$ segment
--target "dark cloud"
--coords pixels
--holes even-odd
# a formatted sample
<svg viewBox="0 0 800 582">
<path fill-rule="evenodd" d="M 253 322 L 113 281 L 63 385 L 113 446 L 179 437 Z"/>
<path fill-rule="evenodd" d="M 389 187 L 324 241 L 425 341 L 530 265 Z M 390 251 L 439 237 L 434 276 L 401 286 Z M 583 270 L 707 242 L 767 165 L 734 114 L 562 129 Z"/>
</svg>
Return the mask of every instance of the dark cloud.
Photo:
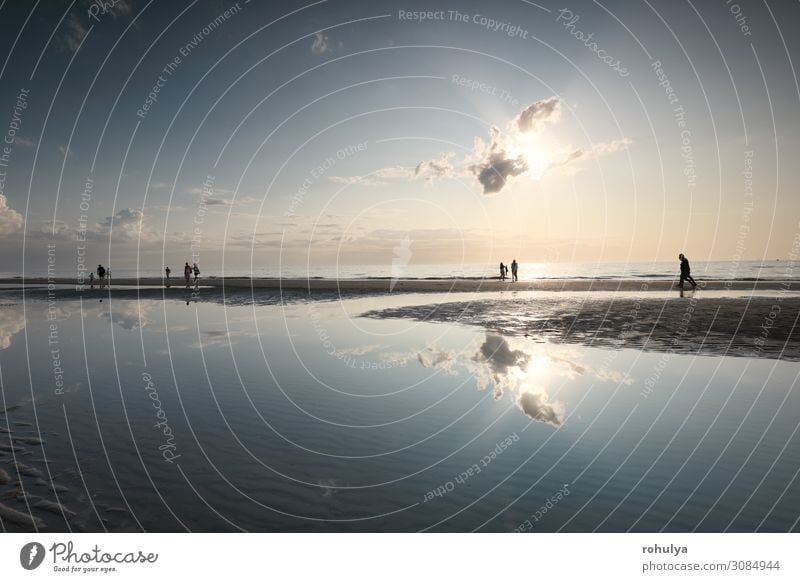
<svg viewBox="0 0 800 582">
<path fill-rule="evenodd" d="M 204 199 L 205 204 L 209 206 L 232 206 L 231 201 L 225 198 L 219 197 L 209 197 Z"/>
<path fill-rule="evenodd" d="M 491 142 L 487 148 L 480 139 L 476 141 L 476 155 L 481 158 L 478 163 L 470 165 L 469 169 L 482 185 L 484 194 L 491 194 L 499 192 L 503 189 L 510 177 L 521 175 L 527 171 L 528 167 L 524 157 L 520 155 L 515 156 L 507 154 L 507 147 L 498 127 L 493 127 L 490 131 Z"/>
<path fill-rule="evenodd" d="M 537 101 L 524 108 L 513 122 L 518 130 L 524 133 L 541 131 L 547 123 L 556 121 L 560 118 L 561 110 L 561 102 L 559 97 L 555 96 L 549 98 Z"/>
</svg>

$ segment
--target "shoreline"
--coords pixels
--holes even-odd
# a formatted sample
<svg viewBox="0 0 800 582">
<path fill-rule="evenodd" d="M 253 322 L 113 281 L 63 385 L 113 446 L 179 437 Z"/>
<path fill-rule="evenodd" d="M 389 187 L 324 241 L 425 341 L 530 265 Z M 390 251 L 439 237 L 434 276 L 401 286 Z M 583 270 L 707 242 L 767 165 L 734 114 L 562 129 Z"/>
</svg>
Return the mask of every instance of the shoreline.
<svg viewBox="0 0 800 582">
<path fill-rule="evenodd" d="M 671 281 L 603 280 L 566 280 L 511 283 L 494 280 L 467 281 L 431 280 L 427 281 L 263 279 L 236 278 L 203 281 L 198 287 L 181 285 L 163 287 L 158 279 L 116 280 L 112 286 L 77 289 L 69 280 L 53 280 L 54 286 L 33 279 L 12 288 L 0 288 L 0 307 L 5 307 L 3 297 L 17 301 L 139 301 L 146 300 L 212 303 L 233 307 L 246 305 L 277 306 L 307 302 L 397 298 L 388 305 L 375 303 L 357 315 L 374 319 L 401 319 L 433 323 L 455 323 L 473 325 L 506 336 L 523 336 L 545 341 L 617 349 L 624 348 L 671 353 L 745 357 L 800 361 L 800 300 L 799 285 L 784 281 L 749 281 L 701 283 L 695 291 L 680 292 Z"/>
<path fill-rule="evenodd" d="M 677 279 L 543 279 L 513 282 L 490 279 L 382 279 L 267 278 L 228 277 L 224 278 L 201 278 L 198 284 L 200 288 L 215 288 L 237 290 L 255 289 L 281 291 L 338 291 L 400 293 L 431 292 L 554 291 L 586 292 L 593 291 L 621 291 L 625 292 L 680 291 L 675 285 Z M 770 280 L 714 280 L 700 281 L 696 289 L 710 291 L 800 291 L 800 281 L 784 279 Z M 87 291 L 92 290 L 86 281 L 82 284 L 71 278 L 37 278 L 0 278 L 0 285 L 21 288 L 35 288 L 51 284 L 72 287 L 77 291 Z M 168 287 L 164 278 L 153 277 L 149 278 L 124 278 L 114 279 L 102 290 L 111 290 L 125 288 L 160 288 L 187 289 L 182 279 L 172 278 Z M 100 290 L 99 282 L 95 279 L 94 290 Z"/>
</svg>

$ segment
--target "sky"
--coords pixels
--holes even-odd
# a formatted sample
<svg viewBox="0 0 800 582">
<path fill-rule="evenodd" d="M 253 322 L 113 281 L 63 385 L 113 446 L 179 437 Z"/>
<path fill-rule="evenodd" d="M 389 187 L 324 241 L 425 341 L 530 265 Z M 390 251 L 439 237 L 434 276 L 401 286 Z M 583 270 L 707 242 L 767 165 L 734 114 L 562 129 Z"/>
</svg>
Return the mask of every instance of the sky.
<svg viewBox="0 0 800 582">
<path fill-rule="evenodd" d="M 800 2 L 692 2 L 678 1 L 533 3 L 525 0 L 407 2 L 323 0 L 312 2 L 118 0 L 104 3 L 27 0 L 0 2 L 0 273 L 73 272 L 102 263 L 121 269 L 153 272 L 196 260 L 206 272 L 244 273 L 273 268 L 388 264 L 400 257 L 412 264 L 495 264 L 499 262 L 672 261 L 682 251 L 695 261 L 788 258 L 800 232 L 799 172 L 800 90 L 794 64 L 800 62 Z"/>
</svg>

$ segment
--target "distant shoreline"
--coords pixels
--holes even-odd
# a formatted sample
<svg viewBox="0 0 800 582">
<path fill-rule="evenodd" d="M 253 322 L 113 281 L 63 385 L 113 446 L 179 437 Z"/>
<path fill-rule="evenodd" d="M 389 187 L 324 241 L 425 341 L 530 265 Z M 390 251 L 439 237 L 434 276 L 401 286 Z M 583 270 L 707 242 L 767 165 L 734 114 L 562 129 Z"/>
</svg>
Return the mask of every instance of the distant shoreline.
<svg viewBox="0 0 800 582">
<path fill-rule="evenodd" d="M 537 291 L 567 291 L 572 292 L 595 291 L 614 291 L 635 292 L 679 290 L 675 285 L 676 279 L 542 279 L 515 282 L 501 281 L 495 278 L 407 279 L 375 278 L 346 279 L 306 278 L 254 278 L 246 277 L 204 278 L 200 277 L 199 286 L 205 288 L 245 289 L 303 291 L 341 291 L 403 293 L 426 292 Z M 800 281 L 792 279 L 754 280 L 739 279 L 731 281 L 709 280 L 699 281 L 699 289 L 714 291 L 800 291 Z M 78 282 L 72 278 L 19 277 L 0 279 L 0 285 L 32 288 L 50 284 L 73 287 L 80 291 Z M 166 287 L 166 280 L 158 277 L 139 278 L 113 278 L 109 289 L 122 288 Z M 170 288 L 186 288 L 184 280 L 176 277 L 169 280 Z M 99 281 L 95 278 L 94 289 L 99 289 Z M 84 290 L 90 290 L 87 280 L 83 285 Z"/>
</svg>

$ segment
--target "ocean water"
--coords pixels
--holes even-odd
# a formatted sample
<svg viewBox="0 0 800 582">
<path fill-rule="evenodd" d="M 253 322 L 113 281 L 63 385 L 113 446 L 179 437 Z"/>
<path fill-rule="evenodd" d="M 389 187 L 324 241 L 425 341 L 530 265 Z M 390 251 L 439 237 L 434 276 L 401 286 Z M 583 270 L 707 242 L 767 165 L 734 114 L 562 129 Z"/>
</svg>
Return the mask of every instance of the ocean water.
<svg viewBox="0 0 800 582">
<path fill-rule="evenodd" d="M 511 337 L 457 324 L 363 318 L 365 312 L 429 299 L 413 295 L 267 306 L 229 306 L 181 301 L 61 300 L 54 305 L 3 297 L 0 310 L 0 467 L 12 478 L 0 487 L 0 505 L 35 517 L 44 531 L 701 531 L 800 531 L 800 454 L 798 426 L 800 364 L 777 360 L 698 356 L 560 345 L 532 338 Z M 3 518 L 4 532 L 32 529 Z"/>
<path fill-rule="evenodd" d="M 371 278 L 423 279 L 428 278 L 474 278 L 495 277 L 499 276 L 499 261 L 498 264 L 411 264 L 312 266 L 273 268 L 227 268 L 224 272 L 212 266 L 201 265 L 203 277 L 226 277 L 249 276 L 263 278 L 307 278 L 311 277 L 348 279 Z M 556 279 L 613 279 L 622 278 L 645 279 L 674 279 L 679 272 L 679 264 L 677 260 L 673 262 L 595 262 L 573 263 L 521 263 L 519 269 L 519 280 Z M 788 261 L 691 261 L 692 275 L 699 280 L 800 280 L 800 272 Z M 130 269 L 112 269 L 113 277 L 160 277 L 164 272 L 160 266 L 152 268 L 144 267 L 138 271 Z M 30 269 L 25 275 L 31 277 L 45 277 L 48 273 L 40 269 Z M 56 275 L 60 277 L 73 277 L 76 273 L 59 271 Z M 172 267 L 174 277 L 182 277 L 178 264 Z M 20 273 L 0 273 L 2 277 L 20 276 Z M 511 259 L 505 263 L 510 266 Z"/>
</svg>

